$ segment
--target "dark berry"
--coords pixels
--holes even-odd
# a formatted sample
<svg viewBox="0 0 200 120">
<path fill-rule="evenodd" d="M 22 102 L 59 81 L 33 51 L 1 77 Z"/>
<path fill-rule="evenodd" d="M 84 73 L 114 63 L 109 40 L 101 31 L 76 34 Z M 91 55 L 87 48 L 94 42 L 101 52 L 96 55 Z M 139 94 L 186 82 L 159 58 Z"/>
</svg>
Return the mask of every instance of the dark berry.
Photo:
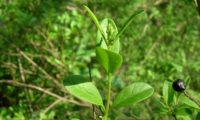
<svg viewBox="0 0 200 120">
<path fill-rule="evenodd" d="M 174 81 L 172 86 L 175 91 L 179 92 L 183 92 L 185 89 L 184 81 L 179 79 L 175 81 Z"/>
</svg>

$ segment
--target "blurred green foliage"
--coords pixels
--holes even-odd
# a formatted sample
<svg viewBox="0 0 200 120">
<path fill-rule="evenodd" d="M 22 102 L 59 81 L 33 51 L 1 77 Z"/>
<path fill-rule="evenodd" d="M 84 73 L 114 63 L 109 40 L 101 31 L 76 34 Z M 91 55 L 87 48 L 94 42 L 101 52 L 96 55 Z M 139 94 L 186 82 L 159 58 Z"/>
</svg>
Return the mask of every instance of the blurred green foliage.
<svg viewBox="0 0 200 120">
<path fill-rule="evenodd" d="M 162 93 L 162 87 L 165 80 L 173 80 L 178 78 L 191 80 L 190 85 L 191 93 L 195 91 L 198 95 L 200 91 L 200 55 L 200 18 L 196 10 L 193 0 L 83 0 L 42 0 L 0 0 L 0 80 L 15 80 L 22 83 L 31 84 L 44 88 L 61 96 L 67 96 L 74 100 L 73 97 L 62 91 L 58 85 L 53 82 L 55 80 L 61 83 L 64 77 L 70 74 L 80 74 L 88 76 L 88 66 L 91 66 L 92 78 L 100 90 L 103 97 L 105 97 L 104 89 L 105 85 L 105 80 L 99 80 L 104 78 L 104 74 L 96 63 L 94 50 L 97 32 L 95 26 L 84 10 L 82 4 L 89 6 L 100 20 L 106 17 L 113 18 L 120 29 L 126 20 L 135 10 L 142 9 L 146 10 L 134 19 L 133 23 L 130 25 L 121 37 L 121 53 L 124 59 L 123 65 L 119 71 L 117 71 L 116 76 L 113 81 L 113 95 L 123 88 L 125 84 L 127 85 L 135 81 L 140 81 L 147 82 L 155 88 L 155 93 L 153 97 L 146 102 L 118 110 L 113 110 L 111 115 L 117 119 L 121 120 L 134 119 L 157 119 L 170 120 L 171 118 L 160 114 L 158 102 Z M 49 120 L 53 119 L 58 120 L 62 120 L 67 119 L 74 120 L 78 119 L 85 120 L 91 119 L 92 113 L 92 109 L 66 103 L 67 102 L 60 102 L 46 112 L 44 111 L 56 100 L 47 95 L 32 89 L 27 89 L 22 87 L 18 87 L 8 84 L 0 83 L 0 119 L 11 120 L 9 119 L 18 120 L 28 119 L 32 120 L 39 119 Z M 55 79 L 51 80 L 48 75 Z M 200 95 L 195 97 L 200 99 Z"/>
</svg>

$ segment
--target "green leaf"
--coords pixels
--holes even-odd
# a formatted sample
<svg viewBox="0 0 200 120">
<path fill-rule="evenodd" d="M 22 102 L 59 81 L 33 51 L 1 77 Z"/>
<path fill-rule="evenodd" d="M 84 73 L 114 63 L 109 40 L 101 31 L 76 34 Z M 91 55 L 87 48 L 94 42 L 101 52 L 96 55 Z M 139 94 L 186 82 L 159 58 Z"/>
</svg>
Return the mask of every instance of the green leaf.
<svg viewBox="0 0 200 120">
<path fill-rule="evenodd" d="M 154 99 L 155 102 L 157 107 L 155 110 L 155 112 L 158 112 L 160 114 L 168 114 L 171 112 L 168 110 L 168 106 L 165 105 L 167 104 L 164 104 L 161 100 L 157 99 Z"/>
<path fill-rule="evenodd" d="M 194 120 L 191 118 L 193 113 L 192 109 L 186 108 L 182 108 L 180 107 L 179 109 L 179 106 L 177 106 L 174 111 L 175 114 L 178 120 Z"/>
<path fill-rule="evenodd" d="M 70 75 L 72 76 L 68 76 L 66 79 L 65 78 L 63 82 L 65 87 L 69 92 L 71 94 L 80 99 L 88 102 L 93 104 L 103 106 L 103 102 L 100 94 L 98 90 L 93 83 L 88 81 L 89 80 L 79 75 Z"/>
<path fill-rule="evenodd" d="M 91 17 L 94 22 L 96 26 L 100 32 L 103 38 L 106 39 L 106 38 L 102 30 L 98 20 L 94 14 L 87 6 L 83 5 L 83 6 L 87 12 L 88 12 L 90 17 Z"/>
<path fill-rule="evenodd" d="M 193 108 L 200 110 L 199 106 L 194 102 L 184 95 L 182 95 L 179 97 L 180 103 L 181 103 Z"/>
<path fill-rule="evenodd" d="M 124 24 L 122 28 L 119 32 L 116 37 L 118 38 L 124 31 L 133 20 L 134 17 L 142 12 L 143 12 L 143 10 L 139 10 L 135 12 L 127 19 L 127 20 Z"/>
<path fill-rule="evenodd" d="M 168 87 L 169 82 L 167 81 L 165 81 L 163 85 L 162 93 L 163 97 L 165 103 L 168 104 L 168 93 L 169 85 Z"/>
<path fill-rule="evenodd" d="M 200 120 L 200 112 L 198 112 L 198 114 L 196 116 L 196 120 Z"/>
<path fill-rule="evenodd" d="M 190 78 L 186 79 L 186 88 L 188 88 L 190 83 Z"/>
<path fill-rule="evenodd" d="M 174 98 L 174 91 L 172 87 L 172 83 L 171 82 L 166 80 L 164 83 L 163 87 L 162 91 L 163 89 L 162 93 L 163 91 L 163 98 L 166 104 L 169 105 L 173 102 Z"/>
<path fill-rule="evenodd" d="M 101 34 L 100 35 L 100 31 L 98 31 L 97 36 L 97 40 L 98 46 L 99 46 L 105 49 L 108 49 L 114 52 L 119 53 L 120 47 L 119 36 L 117 39 L 116 36 L 118 34 L 118 30 L 113 20 L 108 18 L 105 18 L 101 23 L 101 27 L 106 38 L 106 40 L 104 39 L 103 38 Z"/>
<path fill-rule="evenodd" d="M 96 50 L 96 57 L 98 61 L 103 67 L 107 73 L 113 73 L 121 66 L 122 62 L 122 56 L 118 54 L 108 50 L 104 49 L 100 47 L 97 47 Z"/>
<path fill-rule="evenodd" d="M 175 109 L 175 114 L 179 116 L 188 116 L 192 115 L 192 110 L 187 108 L 183 108 L 179 107 L 181 108 L 177 107 Z"/>
<path fill-rule="evenodd" d="M 118 108 L 119 107 L 127 106 L 133 104 L 137 103 L 146 99 L 153 95 L 154 90 L 151 86 L 147 84 L 142 82 L 137 82 L 139 83 L 134 83 L 124 88 L 116 97 L 114 101 L 113 106 Z"/>
</svg>

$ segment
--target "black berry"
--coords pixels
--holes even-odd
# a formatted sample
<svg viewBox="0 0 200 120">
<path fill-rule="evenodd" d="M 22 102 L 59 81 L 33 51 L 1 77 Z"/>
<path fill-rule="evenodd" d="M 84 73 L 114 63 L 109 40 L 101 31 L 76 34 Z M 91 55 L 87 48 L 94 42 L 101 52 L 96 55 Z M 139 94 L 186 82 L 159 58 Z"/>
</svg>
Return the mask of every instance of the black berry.
<svg viewBox="0 0 200 120">
<path fill-rule="evenodd" d="M 179 92 L 183 92 L 185 89 L 184 81 L 179 79 L 175 81 L 174 81 L 172 86 L 175 91 Z"/>
</svg>

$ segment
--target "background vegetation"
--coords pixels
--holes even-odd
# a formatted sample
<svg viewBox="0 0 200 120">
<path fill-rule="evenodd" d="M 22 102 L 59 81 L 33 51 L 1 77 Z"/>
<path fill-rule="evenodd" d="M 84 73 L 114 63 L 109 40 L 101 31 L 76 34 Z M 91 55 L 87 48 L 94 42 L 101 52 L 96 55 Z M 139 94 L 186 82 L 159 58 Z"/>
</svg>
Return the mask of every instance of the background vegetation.
<svg viewBox="0 0 200 120">
<path fill-rule="evenodd" d="M 90 105 L 73 97 L 63 88 L 62 81 L 67 75 L 74 74 L 81 74 L 87 76 L 89 75 L 89 67 L 91 68 L 92 78 L 104 98 L 105 96 L 105 78 L 101 68 L 96 63 L 94 50 L 96 42 L 96 30 L 95 26 L 84 10 L 82 4 L 89 6 L 100 20 L 106 17 L 114 19 L 119 29 L 128 17 L 137 9 L 143 9 L 146 11 L 136 17 L 132 23 L 121 37 L 121 42 L 122 46 L 121 53 L 124 59 L 122 67 L 117 72 L 112 84 L 114 86 L 112 90 L 112 97 L 124 87 L 124 86 L 136 81 L 143 81 L 148 83 L 154 87 L 155 91 L 154 96 L 144 102 L 118 110 L 113 110 L 111 115 L 117 119 L 122 120 L 133 119 L 163 119 L 170 120 L 170 116 L 163 116 L 160 112 L 158 102 L 161 98 L 163 82 L 166 80 L 183 79 L 191 79 L 190 88 L 192 93 L 196 92 L 199 96 L 194 96 L 200 99 L 200 55 L 200 20 L 193 0 L 83 0 L 85 1 L 77 0 L 1 0 L 0 3 L 0 119 L 5 120 L 21 120 L 25 119 L 34 120 L 42 119 L 49 120 L 53 119 L 58 120 L 62 120 L 66 119 L 73 120 L 87 120 L 92 118 L 93 111 Z M 97 110 L 97 114 L 102 114 Z"/>
</svg>

